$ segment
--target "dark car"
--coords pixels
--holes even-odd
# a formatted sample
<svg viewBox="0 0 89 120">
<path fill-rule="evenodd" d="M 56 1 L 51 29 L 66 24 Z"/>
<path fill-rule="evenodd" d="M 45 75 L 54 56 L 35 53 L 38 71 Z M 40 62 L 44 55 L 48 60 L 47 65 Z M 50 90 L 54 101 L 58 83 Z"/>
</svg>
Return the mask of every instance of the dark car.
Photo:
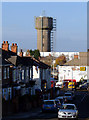
<svg viewBox="0 0 89 120">
<path fill-rule="evenodd" d="M 54 100 L 44 100 L 42 106 L 42 112 L 43 112 L 50 111 L 48 112 L 53 111 L 57 111 L 58 109 L 57 102 Z"/>
</svg>

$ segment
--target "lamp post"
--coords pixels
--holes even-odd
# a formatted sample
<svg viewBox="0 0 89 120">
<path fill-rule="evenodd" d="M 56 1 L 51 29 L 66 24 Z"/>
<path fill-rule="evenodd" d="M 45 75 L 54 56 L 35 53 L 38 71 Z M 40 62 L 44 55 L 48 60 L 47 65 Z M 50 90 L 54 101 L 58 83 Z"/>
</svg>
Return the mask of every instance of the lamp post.
<svg viewBox="0 0 89 120">
<path fill-rule="evenodd" d="M 73 89 L 73 66 L 72 68 L 72 91 Z"/>
</svg>

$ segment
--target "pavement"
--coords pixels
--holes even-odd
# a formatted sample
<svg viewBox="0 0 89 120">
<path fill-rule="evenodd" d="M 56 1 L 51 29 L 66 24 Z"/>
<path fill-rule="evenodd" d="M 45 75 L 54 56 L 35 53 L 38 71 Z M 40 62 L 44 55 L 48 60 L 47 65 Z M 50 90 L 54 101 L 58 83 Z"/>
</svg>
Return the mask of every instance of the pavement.
<svg viewBox="0 0 89 120">
<path fill-rule="evenodd" d="M 28 112 L 22 112 L 8 116 L 2 118 L 2 120 L 19 120 L 22 119 L 20 120 L 24 119 L 31 118 L 35 116 L 36 116 L 41 113 L 41 108 L 34 108 L 32 109 Z"/>
</svg>

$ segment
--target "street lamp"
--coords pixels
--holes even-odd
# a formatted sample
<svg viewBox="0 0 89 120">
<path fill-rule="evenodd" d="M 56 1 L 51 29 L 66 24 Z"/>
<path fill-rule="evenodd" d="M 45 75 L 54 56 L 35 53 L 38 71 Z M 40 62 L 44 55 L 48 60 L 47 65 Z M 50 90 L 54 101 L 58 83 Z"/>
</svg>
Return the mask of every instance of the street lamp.
<svg viewBox="0 0 89 120">
<path fill-rule="evenodd" d="M 72 68 L 72 91 L 73 89 L 73 66 Z"/>
</svg>

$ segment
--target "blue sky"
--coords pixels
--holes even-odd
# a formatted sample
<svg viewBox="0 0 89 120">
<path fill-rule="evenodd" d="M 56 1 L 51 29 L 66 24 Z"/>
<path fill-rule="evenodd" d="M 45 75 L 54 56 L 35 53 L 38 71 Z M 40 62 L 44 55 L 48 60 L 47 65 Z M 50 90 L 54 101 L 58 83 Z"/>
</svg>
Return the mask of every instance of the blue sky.
<svg viewBox="0 0 89 120">
<path fill-rule="evenodd" d="M 8 2 L 4 2 L 2 6 L 2 27 L 3 25 L 2 34 L 2 40 L 7 40 L 10 42 L 8 43 L 16 42 L 18 45 L 20 50 L 20 48 L 21 48 L 25 50 L 28 49 L 36 49 L 37 47 L 37 32 L 35 28 L 35 23 L 34 16 L 39 16 L 41 15 L 43 10 L 45 10 L 45 14 L 48 16 L 50 16 L 57 19 L 57 27 L 55 47 L 55 51 L 60 52 L 69 52 L 75 51 L 73 52 L 80 51 L 86 51 L 87 49 L 87 3 L 85 2 L 52 2 L 43 2 L 45 3 L 37 2 L 38 3 L 34 2 L 16 2 L 12 3 Z"/>
</svg>

